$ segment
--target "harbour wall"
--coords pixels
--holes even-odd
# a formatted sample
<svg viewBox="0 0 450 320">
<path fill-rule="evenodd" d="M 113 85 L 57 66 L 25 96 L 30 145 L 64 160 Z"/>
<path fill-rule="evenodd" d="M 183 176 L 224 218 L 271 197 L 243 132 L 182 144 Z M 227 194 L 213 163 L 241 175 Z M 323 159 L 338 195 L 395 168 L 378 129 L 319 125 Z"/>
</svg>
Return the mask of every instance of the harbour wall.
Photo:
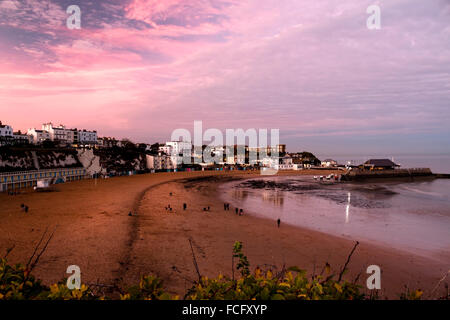
<svg viewBox="0 0 450 320">
<path fill-rule="evenodd" d="M 405 178 L 426 177 L 435 178 L 435 176 L 429 168 L 412 168 L 408 169 L 404 169 L 382 170 L 359 170 L 361 169 L 351 170 L 341 176 L 341 181 L 359 181 L 377 179 L 388 179 Z"/>
</svg>

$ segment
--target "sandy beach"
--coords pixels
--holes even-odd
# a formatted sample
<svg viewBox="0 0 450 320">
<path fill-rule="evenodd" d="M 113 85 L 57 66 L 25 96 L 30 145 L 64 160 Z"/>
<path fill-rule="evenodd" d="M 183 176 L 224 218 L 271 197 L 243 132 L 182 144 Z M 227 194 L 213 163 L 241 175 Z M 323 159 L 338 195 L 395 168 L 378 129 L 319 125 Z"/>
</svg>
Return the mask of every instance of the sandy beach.
<svg viewBox="0 0 450 320">
<path fill-rule="evenodd" d="M 56 192 L 37 193 L 29 191 L 17 196 L 0 195 L 0 253 L 2 257 L 8 248 L 15 246 L 7 258 L 11 263 L 27 261 L 46 228 L 50 231 L 56 230 L 53 238 L 33 273 L 49 285 L 66 277 L 66 268 L 73 264 L 80 266 L 84 283 L 97 283 L 124 286 L 137 282 L 141 275 L 150 273 L 160 276 L 170 292 L 183 296 L 197 276 L 193 263 L 190 240 L 193 247 L 201 274 L 211 277 L 221 273 L 231 276 L 231 262 L 232 246 L 235 241 L 242 241 L 252 267 L 261 266 L 276 268 L 295 265 L 311 272 L 319 273 L 325 263 L 329 262 L 334 270 L 341 269 L 355 241 L 302 228 L 285 225 L 278 229 L 273 221 L 250 216 L 244 209 L 244 216 L 235 215 L 234 208 L 226 212 L 216 190 L 223 181 L 260 175 L 255 172 L 194 172 L 190 173 L 162 173 L 75 182 L 56 186 Z M 376 264 L 382 268 L 382 295 L 394 298 L 407 286 L 431 291 L 449 267 L 441 263 L 408 253 L 361 242 L 354 255 L 349 266 L 351 272 L 346 275 L 349 280 L 353 279 L 361 272 L 361 285 L 365 284 L 367 265 Z M 26 213 L 19 208 L 23 202 L 31 209 Z M 305 171 L 295 173 L 312 174 L 318 173 Z M 183 203 L 187 203 L 187 210 L 183 210 Z M 173 210 L 165 210 L 169 203 Z M 211 211 L 202 211 L 209 206 Z M 127 216 L 131 210 L 134 216 Z"/>
</svg>

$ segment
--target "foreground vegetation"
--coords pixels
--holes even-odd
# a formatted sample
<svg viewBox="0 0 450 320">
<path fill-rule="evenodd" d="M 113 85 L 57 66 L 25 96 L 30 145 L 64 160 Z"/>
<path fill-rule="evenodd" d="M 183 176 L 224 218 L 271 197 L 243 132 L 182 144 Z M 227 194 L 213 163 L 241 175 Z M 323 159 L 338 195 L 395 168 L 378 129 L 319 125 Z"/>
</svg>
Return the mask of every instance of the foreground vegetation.
<svg viewBox="0 0 450 320">
<path fill-rule="evenodd" d="M 338 274 L 332 273 L 330 265 L 327 263 L 320 274 L 307 277 L 307 272 L 296 267 L 284 268 L 279 272 L 257 268 L 251 273 L 249 261 L 242 251 L 242 246 L 241 242 L 236 242 L 233 249 L 233 274 L 231 278 L 221 275 L 211 279 L 201 276 L 193 253 L 194 263 L 199 278 L 183 298 L 189 300 L 252 300 L 351 300 L 374 299 L 378 296 L 368 296 L 361 292 L 362 287 L 356 284 L 357 280 L 350 282 L 341 279 L 346 270 L 347 263 Z M 84 284 L 78 289 L 69 290 L 65 281 L 46 287 L 41 281 L 30 274 L 37 261 L 14 265 L 8 265 L 6 257 L 0 260 L 0 300 L 103 300 L 109 298 Z M 167 293 L 160 278 L 151 275 L 142 277 L 139 284 L 124 290 L 117 288 L 121 300 L 160 300 L 179 299 L 179 297 Z M 407 299 L 420 299 L 423 291 L 417 290 L 403 294 L 400 298 Z"/>
</svg>

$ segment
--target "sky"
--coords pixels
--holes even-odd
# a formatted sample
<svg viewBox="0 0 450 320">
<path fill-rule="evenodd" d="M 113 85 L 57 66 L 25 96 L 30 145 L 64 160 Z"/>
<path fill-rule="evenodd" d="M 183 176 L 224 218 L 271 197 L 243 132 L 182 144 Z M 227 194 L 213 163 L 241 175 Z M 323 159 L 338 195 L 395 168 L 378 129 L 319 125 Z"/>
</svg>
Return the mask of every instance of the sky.
<svg viewBox="0 0 450 320">
<path fill-rule="evenodd" d="M 185 128 L 192 131 L 194 120 L 203 121 L 203 128 L 234 129 L 280 129 L 280 142 L 287 144 L 289 152 L 307 150 L 323 154 L 395 154 L 450 153 L 450 0 L 322 0 L 96 0 L 0 0 L 0 120 L 18 129 L 38 128 L 45 122 L 98 131 L 99 136 L 127 137 L 136 142 L 168 141 L 174 129 Z M 375 4 L 381 8 L 381 29 L 369 30 L 366 24 L 368 7 Z M 81 29 L 68 29 L 66 8 L 77 4 L 81 10 Z"/>
</svg>

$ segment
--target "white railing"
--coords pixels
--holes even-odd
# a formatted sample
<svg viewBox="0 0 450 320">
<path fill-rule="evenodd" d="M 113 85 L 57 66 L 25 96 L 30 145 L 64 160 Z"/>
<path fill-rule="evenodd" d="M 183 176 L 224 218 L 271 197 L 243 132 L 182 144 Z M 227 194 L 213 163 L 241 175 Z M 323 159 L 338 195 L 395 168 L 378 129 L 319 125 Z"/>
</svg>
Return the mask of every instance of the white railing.
<svg viewBox="0 0 450 320">
<path fill-rule="evenodd" d="M 86 173 L 84 167 L 75 167 L 73 168 L 64 168 L 46 169 L 38 170 L 20 171 L 6 172 L 0 173 L 0 177 L 9 176 L 26 175 L 30 175 L 44 173 L 54 172 L 73 171 L 83 171 L 85 172 L 74 173 L 70 173 L 71 175 L 74 174 L 81 174 Z"/>
</svg>

